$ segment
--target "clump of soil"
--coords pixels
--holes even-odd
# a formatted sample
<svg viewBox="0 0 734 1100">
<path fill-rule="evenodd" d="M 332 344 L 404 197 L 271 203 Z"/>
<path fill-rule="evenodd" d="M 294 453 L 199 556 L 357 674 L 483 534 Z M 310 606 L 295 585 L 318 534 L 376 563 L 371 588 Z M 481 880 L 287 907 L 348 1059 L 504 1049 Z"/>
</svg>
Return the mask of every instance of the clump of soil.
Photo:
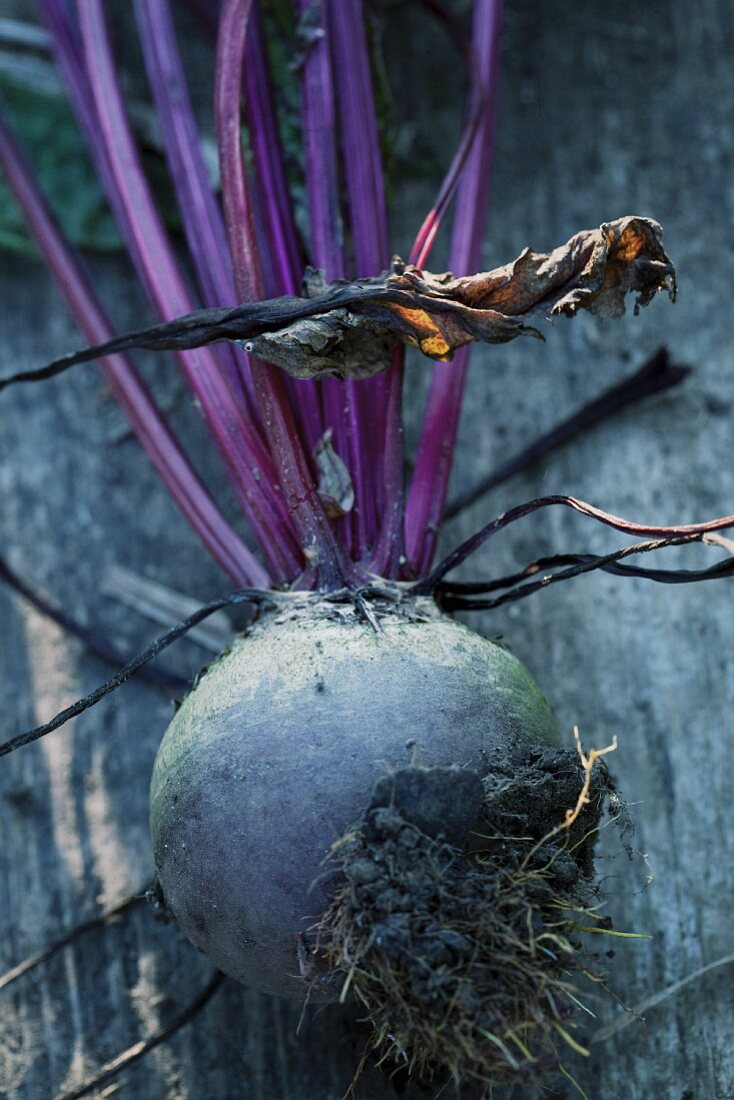
<svg viewBox="0 0 734 1100">
<path fill-rule="evenodd" d="M 611 782 L 603 765 L 591 772 L 572 750 L 521 747 L 510 753 L 484 778 L 460 768 L 404 769 L 378 783 L 365 818 L 331 850 L 331 867 L 336 868 L 334 902 L 316 930 L 320 954 L 331 972 L 343 975 L 342 998 L 357 997 L 373 1028 L 365 1059 L 373 1053 L 380 1063 L 397 1063 L 419 1077 L 450 1076 L 457 1082 L 471 1083 L 489 1091 L 493 1085 L 534 1080 L 560 1063 L 565 1049 L 579 1047 L 573 1018 L 579 995 L 575 981 L 590 974 L 591 961 L 577 940 L 579 926 L 602 926 L 594 912 L 593 843 Z M 578 798 L 588 782 L 587 802 Z M 578 810 L 569 824 L 565 814 Z"/>
</svg>

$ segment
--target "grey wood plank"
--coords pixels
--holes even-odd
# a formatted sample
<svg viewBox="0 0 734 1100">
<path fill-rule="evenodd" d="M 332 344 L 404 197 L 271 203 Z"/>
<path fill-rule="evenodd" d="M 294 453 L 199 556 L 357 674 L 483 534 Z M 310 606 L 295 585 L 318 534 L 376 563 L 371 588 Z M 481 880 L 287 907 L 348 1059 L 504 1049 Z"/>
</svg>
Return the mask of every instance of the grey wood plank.
<svg viewBox="0 0 734 1100">
<path fill-rule="evenodd" d="M 687 521 L 733 511 L 734 475 L 731 465 L 734 331 L 731 312 L 734 142 L 732 131 L 734 15 L 724 0 L 629 3 L 514 0 L 508 5 L 499 140 L 486 262 L 503 262 L 527 244 L 547 248 L 579 229 L 628 212 L 658 217 L 680 274 L 681 296 L 675 308 L 662 301 L 612 327 L 584 317 L 554 326 L 544 347 L 530 341 L 478 352 L 470 381 L 454 482 L 463 487 L 664 343 L 697 370 L 685 388 L 629 413 L 494 493 L 446 530 L 446 548 L 510 504 L 546 492 L 571 492 L 617 513 L 654 522 Z M 473 626 L 504 637 L 540 680 L 569 736 L 575 722 L 591 745 L 621 739 L 612 766 L 637 821 L 635 844 L 646 854 L 655 879 L 644 890 L 645 867 L 618 857 L 608 865 L 610 905 L 617 926 L 649 934 L 651 940 L 619 944 L 608 966 L 611 985 L 631 1006 L 732 950 L 733 867 L 729 780 L 734 692 L 732 591 L 729 584 L 671 587 L 597 575 L 551 589 L 514 608 L 471 619 Z M 14 564 L 58 600 L 119 641 L 137 645 L 153 630 L 98 594 L 104 572 L 115 561 L 203 599 L 224 585 L 129 438 L 92 369 L 45 388 L 11 391 L 0 402 L 0 540 Z M 171 710 L 154 689 L 136 683 L 41 744 L 13 755 L 0 767 L 0 970 L 146 881 L 151 872 L 147 827 L 147 782 L 153 755 Z M 156 1027 L 205 985 L 208 965 L 170 929 L 141 908 L 114 927 L 91 935 L 0 997 L 0 1095 L 26 1100 L 48 1098 Z M 359 1032 L 337 1009 L 315 1014 L 296 1035 L 299 1010 L 227 983 L 195 1023 L 120 1077 L 115 1095 L 122 1098 L 335 1100 L 345 1092 L 359 1048 Z M 569 1066 L 593 1100 L 657 1096 L 678 1100 L 731 1100 L 734 1094 L 732 969 L 715 971 L 649 1012 L 646 1028 L 635 1023 Z M 5 736 L 54 711 L 102 678 L 104 666 L 0 590 L 0 735 Z M 435 27 L 405 7 L 389 55 L 425 174 L 438 170 L 454 135 L 460 75 Z M 32 263 L 2 256 L 0 370 L 35 364 L 78 340 L 46 275 Z M 565 513 L 544 512 L 508 533 L 464 570 L 467 577 L 506 571 L 542 552 L 611 548 L 615 537 Z M 222 481 L 182 389 L 162 364 L 147 367 L 213 486 Z M 95 260 L 95 274 L 120 323 L 133 324 L 144 309 L 124 262 Z M 432 192 L 423 172 L 415 173 L 393 196 L 396 250 L 405 245 Z M 387 1100 L 395 1089 L 375 1072 L 359 1086 L 363 1100 Z M 426 382 L 424 366 L 410 369 L 412 423 Z M 669 551 L 671 563 L 710 560 L 712 551 Z M 202 654 L 189 645 L 178 656 L 179 668 L 193 667 Z M 604 855 L 613 856 L 614 836 L 604 834 Z M 407 77 L 425 71 L 426 85 Z"/>
</svg>

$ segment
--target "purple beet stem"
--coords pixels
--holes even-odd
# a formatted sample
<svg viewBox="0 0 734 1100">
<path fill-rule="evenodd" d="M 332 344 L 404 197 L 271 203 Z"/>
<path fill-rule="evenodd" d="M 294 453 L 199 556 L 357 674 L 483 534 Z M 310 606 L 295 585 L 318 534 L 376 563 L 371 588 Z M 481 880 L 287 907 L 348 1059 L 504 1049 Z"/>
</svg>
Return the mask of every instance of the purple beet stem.
<svg viewBox="0 0 734 1100">
<path fill-rule="evenodd" d="M 398 578 L 402 572 L 404 561 L 404 435 L 402 415 L 403 377 L 405 349 L 401 347 L 393 351 L 393 362 L 389 377 L 388 402 L 386 412 L 383 469 L 383 511 L 379 536 L 370 564 L 370 572 L 392 578 Z"/>
<path fill-rule="evenodd" d="M 344 254 L 339 181 L 335 100 L 324 15 L 320 10 L 322 37 L 311 44 L 301 69 L 301 106 L 304 161 L 310 232 L 310 259 L 313 266 L 323 271 L 328 280 L 344 278 L 348 272 Z M 333 450 L 349 465 L 351 451 L 348 409 L 350 399 L 343 383 L 333 378 L 325 378 L 321 384 L 322 422 L 324 429 L 331 429 Z M 336 520 L 337 535 L 352 555 L 357 549 L 352 533 L 352 517 L 347 515 Z M 298 11 L 301 16 L 313 6 L 313 0 L 298 0 Z M 361 508 L 361 501 L 356 499 L 356 507 Z"/>
<path fill-rule="evenodd" d="M 252 183 L 257 215 L 256 224 L 259 234 L 260 254 L 263 265 L 264 290 L 267 297 L 300 293 L 304 264 L 293 219 L 262 23 L 259 11 L 255 6 L 250 17 L 245 48 L 244 73 L 245 106 L 253 168 Z M 323 432 L 319 384 L 314 381 L 303 381 L 287 378 L 286 386 L 302 442 L 308 453 L 312 453 Z"/>
<path fill-rule="evenodd" d="M 87 31 L 90 72 L 85 72 L 85 56 L 65 6 L 57 0 L 38 0 L 42 16 L 52 36 L 55 50 L 78 121 L 88 141 L 94 161 L 139 276 L 160 317 L 173 317 L 193 304 L 184 287 L 146 185 L 123 110 L 110 53 L 102 11 L 96 2 L 82 3 L 79 13 Z M 276 581 L 292 575 L 300 560 L 287 517 L 266 487 L 275 481 L 272 463 L 249 418 L 241 411 L 213 355 L 183 355 L 177 357 L 201 405 L 253 530 L 265 551 Z"/>
<path fill-rule="evenodd" d="M 409 262 L 420 268 L 425 266 L 446 212 L 455 194 L 479 130 L 488 108 L 487 98 L 482 89 L 486 87 L 478 56 L 469 37 L 464 36 L 461 24 L 435 0 L 423 0 L 427 7 L 444 22 L 459 52 L 464 55 L 470 74 L 470 92 L 468 118 L 462 132 L 460 142 L 434 202 L 419 230 L 410 253 Z"/>
<path fill-rule="evenodd" d="M 418 577 L 428 570 L 434 554 L 447 492 L 469 359 L 468 350 L 460 349 L 451 363 L 435 365 L 406 510 L 406 552 L 411 569 Z M 485 114 L 479 127 L 458 188 L 450 255 L 450 268 L 460 276 L 478 269 L 486 224 L 496 113 L 497 80 L 499 65 L 499 46 L 502 6 L 501 0 L 478 0 L 474 10 L 473 43 L 487 100 Z"/>
<path fill-rule="evenodd" d="M 248 26 L 243 74 L 244 78 L 245 104 L 253 165 L 253 179 L 261 196 L 262 238 L 268 245 L 268 266 L 270 274 L 265 286 L 268 294 L 299 294 L 304 264 L 292 215 L 273 93 L 270 78 L 263 27 L 259 11 L 256 7 L 252 12 Z"/>
<path fill-rule="evenodd" d="M 243 158 L 240 109 L 243 79 L 242 71 L 248 20 L 253 0 L 224 0 L 218 37 L 215 91 L 215 107 L 225 216 L 234 270 L 236 291 L 241 301 L 262 299 L 264 287 Z M 339 588 L 350 573 L 344 555 L 337 542 L 317 492 L 297 435 L 282 374 L 253 360 L 252 370 L 264 425 L 286 497 L 289 512 L 295 525 L 307 564 L 313 568 L 315 583 L 326 588 Z"/>
<path fill-rule="evenodd" d="M 135 15 L 147 73 L 159 119 L 166 156 L 201 294 L 204 304 L 212 307 L 236 304 L 232 271 L 221 213 L 210 184 L 180 56 L 177 47 L 168 0 L 134 0 Z M 248 411 L 251 416 L 255 409 L 254 389 L 246 356 L 229 345 L 217 350 L 229 368 L 228 374 L 236 393 L 241 385 L 246 390 Z"/>
<path fill-rule="evenodd" d="M 369 59 L 361 0 L 323 0 L 331 51 L 333 80 L 339 111 L 340 132 L 355 274 L 361 277 L 376 274 L 388 266 L 390 255 L 384 186 Z M 390 374 L 386 372 L 368 380 L 344 383 L 349 422 L 349 447 L 348 462 L 355 490 L 356 548 L 361 556 L 373 550 L 379 532 L 379 517 L 385 507 L 383 465 L 387 445 L 386 430 L 396 432 L 399 426 L 388 420 L 391 383 Z M 398 359 L 392 370 L 403 375 Z"/>
<path fill-rule="evenodd" d="M 385 455 L 383 471 L 385 505 L 379 540 L 370 567 L 376 573 L 397 578 L 402 571 L 405 561 L 405 516 L 403 476 L 404 457 L 402 411 L 402 382 L 405 348 L 396 350 L 386 416 Z M 454 196 L 482 121 L 486 104 L 481 92 L 483 84 L 479 61 L 469 38 L 465 39 L 460 22 L 432 0 L 428 5 L 447 24 L 460 52 L 466 56 L 471 75 L 471 94 L 469 115 L 458 147 L 432 207 L 418 231 L 409 259 L 420 268 L 425 264 L 443 219 Z"/>
<path fill-rule="evenodd" d="M 86 0 L 80 7 L 80 19 L 90 85 L 98 115 L 101 139 L 110 162 L 125 225 L 146 284 L 161 317 L 174 317 L 195 304 L 182 278 L 143 175 L 125 111 L 111 53 L 103 7 L 97 0 Z M 251 418 L 225 382 L 218 358 L 219 349 L 213 354 L 187 353 L 179 357 L 232 474 L 236 489 L 261 544 L 265 547 L 280 577 L 288 576 L 298 559 L 292 543 L 289 520 L 276 495 L 277 479 L 271 460 Z"/>
<path fill-rule="evenodd" d="M 295 383 L 227 347 L 178 354 L 185 376 L 196 393 L 245 511 L 278 582 L 298 576 L 306 559 L 306 577 L 326 586 L 342 583 L 350 571 L 317 494 L 302 443 L 311 449 L 325 427 L 333 427 L 336 447 L 348 463 L 355 490 L 356 509 L 337 526 L 346 549 L 372 570 L 396 577 L 403 565 L 403 537 L 410 570 L 420 574 L 430 567 L 445 501 L 469 356 L 461 350 L 452 364 L 435 366 L 408 504 L 404 509 L 401 399 L 403 351 L 394 354 L 391 371 L 365 382 Z M 261 27 L 255 11 L 246 41 L 253 0 L 226 0 L 220 22 L 215 96 L 227 234 L 206 173 L 167 0 L 134 0 L 145 57 L 190 250 L 206 304 L 224 304 L 297 291 L 301 262 L 290 206 Z M 312 261 L 331 277 L 377 273 L 387 265 L 389 246 L 383 179 L 361 0 L 323 0 L 325 39 L 312 45 L 303 68 L 302 91 L 306 176 L 311 219 Z M 87 73 L 74 29 L 60 0 L 37 0 L 52 34 L 73 102 L 132 257 L 160 317 L 168 318 L 193 309 L 193 300 L 181 276 L 143 176 L 125 113 L 114 67 L 101 0 L 78 0 Z M 430 214 L 419 231 L 412 258 L 423 264 L 453 193 L 459 189 L 451 252 L 451 268 L 459 274 L 478 268 L 485 222 L 493 141 L 501 0 L 477 0 L 474 10 L 472 100 L 462 140 Z M 343 242 L 334 110 L 337 101 L 353 272 Z M 240 107 L 244 85 L 255 182 L 251 199 L 242 157 Z M 269 247 L 263 268 L 257 234 Z M 301 12 L 310 0 L 297 0 Z"/>
<path fill-rule="evenodd" d="M 237 585 L 267 586 L 271 578 L 224 519 L 186 458 L 128 357 L 120 355 L 100 360 L 102 373 L 151 461 L 180 509 L 212 555 Z M 60 233 L 34 180 L 32 172 L 11 133 L 0 115 L 0 160 L 8 183 L 22 209 L 29 228 L 66 301 L 70 312 L 90 344 L 107 341 L 114 334 L 84 270 Z"/>
</svg>

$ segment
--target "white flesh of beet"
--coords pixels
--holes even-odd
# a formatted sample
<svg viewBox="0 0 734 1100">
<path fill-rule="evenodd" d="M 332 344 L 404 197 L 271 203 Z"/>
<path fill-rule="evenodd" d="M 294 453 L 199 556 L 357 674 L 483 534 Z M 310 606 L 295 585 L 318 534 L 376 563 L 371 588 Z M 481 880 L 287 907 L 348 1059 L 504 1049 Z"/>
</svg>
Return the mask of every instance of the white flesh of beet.
<svg viewBox="0 0 734 1100">
<path fill-rule="evenodd" d="M 348 607 L 312 600 L 298 610 L 267 615 L 203 676 L 170 723 L 157 756 L 151 786 L 151 826 L 156 865 L 165 901 L 185 935 L 220 969 L 244 983 L 280 996 L 304 998 L 307 987 L 298 970 L 297 940 L 325 911 L 329 900 L 322 864 L 332 844 L 365 812 L 375 783 L 391 771 L 413 762 L 425 766 L 460 765 L 484 775 L 491 769 L 493 756 L 520 742 L 555 741 L 556 727 L 547 703 L 524 667 L 507 651 L 437 611 L 427 600 L 409 613 L 380 615 L 380 634 Z"/>
</svg>

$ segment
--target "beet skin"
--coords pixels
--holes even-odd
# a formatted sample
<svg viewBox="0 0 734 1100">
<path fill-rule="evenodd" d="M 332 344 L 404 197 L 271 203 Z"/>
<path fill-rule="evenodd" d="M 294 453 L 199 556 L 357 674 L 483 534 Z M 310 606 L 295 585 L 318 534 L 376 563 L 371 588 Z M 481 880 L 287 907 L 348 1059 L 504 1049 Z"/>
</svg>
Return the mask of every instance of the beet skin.
<svg viewBox="0 0 734 1100">
<path fill-rule="evenodd" d="M 185 935 L 219 968 L 246 984 L 281 996 L 303 998 L 307 987 L 299 973 L 297 939 L 324 913 L 330 901 L 322 864 L 333 842 L 364 812 L 376 782 L 391 771 L 414 762 L 425 767 L 458 765 L 486 775 L 495 756 L 518 743 L 555 740 L 555 723 L 545 700 L 524 667 L 508 652 L 439 612 L 429 600 L 380 615 L 381 633 L 358 617 L 352 606 L 306 597 L 291 609 L 266 616 L 203 676 L 170 723 L 157 756 L 151 787 L 151 829 L 158 875 L 165 901 Z"/>
</svg>

